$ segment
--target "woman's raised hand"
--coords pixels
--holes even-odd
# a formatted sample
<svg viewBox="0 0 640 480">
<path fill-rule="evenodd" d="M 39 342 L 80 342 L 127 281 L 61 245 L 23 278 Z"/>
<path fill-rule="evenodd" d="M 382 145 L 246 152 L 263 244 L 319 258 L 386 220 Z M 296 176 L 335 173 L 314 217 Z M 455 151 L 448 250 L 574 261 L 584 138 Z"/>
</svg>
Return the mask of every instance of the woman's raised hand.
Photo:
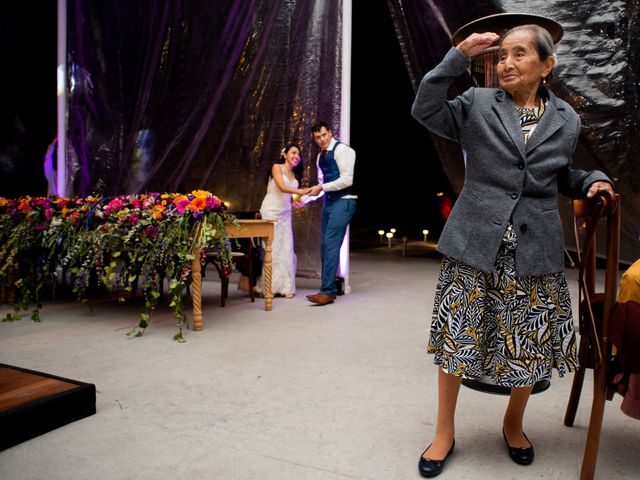
<svg viewBox="0 0 640 480">
<path fill-rule="evenodd" d="M 474 57 L 476 55 L 499 40 L 500 36 L 493 32 L 487 32 L 483 33 L 473 33 L 457 45 L 456 48 L 468 58 Z"/>
</svg>

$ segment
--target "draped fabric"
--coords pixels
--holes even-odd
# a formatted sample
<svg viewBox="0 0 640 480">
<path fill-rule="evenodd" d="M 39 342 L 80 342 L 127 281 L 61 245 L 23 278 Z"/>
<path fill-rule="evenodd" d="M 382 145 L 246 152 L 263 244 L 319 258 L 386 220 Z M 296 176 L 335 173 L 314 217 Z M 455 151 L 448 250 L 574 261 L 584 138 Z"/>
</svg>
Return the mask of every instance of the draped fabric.
<svg viewBox="0 0 640 480">
<path fill-rule="evenodd" d="M 616 2 L 555 0 L 387 0 L 414 90 L 423 75 L 440 61 L 451 45 L 451 36 L 459 28 L 470 21 L 492 14 L 504 12 L 534 13 L 550 17 L 561 23 L 565 29 L 564 37 L 558 45 L 559 64 L 550 87 L 557 95 L 570 103 L 582 118 L 583 130 L 574 161 L 574 168 L 604 170 L 615 182 L 617 191 L 623 195 L 621 238 L 621 260 L 631 261 L 640 257 L 640 163 L 636 160 L 640 145 L 640 2 L 633 0 Z M 464 178 L 464 165 L 460 148 L 452 142 L 432 136 L 444 169 L 454 189 L 459 192 Z M 569 199 L 561 199 L 566 243 L 573 246 L 572 217 Z M 455 96 L 473 85 L 468 75 L 457 80 L 450 93 Z M 604 253 L 604 245 L 599 245 L 599 251 Z"/>
<path fill-rule="evenodd" d="M 302 185 L 316 182 L 315 148 L 311 140 L 310 123 L 320 119 L 330 123 L 338 136 L 340 131 L 342 2 L 338 0 L 171 0 L 164 2 L 150 0 L 105 2 L 68 0 L 68 151 L 69 191 L 77 195 L 128 193 L 151 191 L 189 191 L 196 188 L 208 189 L 230 203 L 230 211 L 257 211 L 266 192 L 266 179 L 271 165 L 284 145 L 293 141 L 301 146 L 305 171 Z M 294 213 L 294 228 L 305 240 L 298 243 L 299 273 L 319 274 L 318 243 L 320 201 Z"/>
</svg>

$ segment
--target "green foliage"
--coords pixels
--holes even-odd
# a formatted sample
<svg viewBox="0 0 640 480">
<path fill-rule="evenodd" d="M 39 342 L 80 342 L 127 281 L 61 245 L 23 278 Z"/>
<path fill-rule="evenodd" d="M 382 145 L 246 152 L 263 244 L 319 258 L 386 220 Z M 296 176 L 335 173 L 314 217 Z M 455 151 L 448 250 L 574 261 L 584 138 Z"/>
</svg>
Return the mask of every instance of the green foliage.
<svg viewBox="0 0 640 480">
<path fill-rule="evenodd" d="M 31 318 L 40 322 L 40 290 L 47 285 L 55 285 L 57 276 L 63 271 L 69 276 L 78 301 L 86 302 L 91 294 L 100 288 L 108 292 L 134 292 L 142 289 L 144 300 L 139 323 L 128 335 L 142 336 L 160 299 L 164 279 L 169 280 L 168 297 L 179 331 L 174 340 L 181 342 L 185 341 L 182 331 L 188 326 L 183 303 L 184 291 L 191 281 L 192 262 L 206 248 L 217 249 L 228 266 L 231 261 L 231 254 L 225 234 L 225 226 L 234 220 L 220 200 L 208 192 L 199 190 L 187 195 L 154 193 L 103 198 L 24 197 L 17 199 L 0 198 L 0 292 L 15 292 L 14 313 L 8 314 L 3 321 L 14 321 L 23 317 L 18 313 L 35 305 Z"/>
</svg>

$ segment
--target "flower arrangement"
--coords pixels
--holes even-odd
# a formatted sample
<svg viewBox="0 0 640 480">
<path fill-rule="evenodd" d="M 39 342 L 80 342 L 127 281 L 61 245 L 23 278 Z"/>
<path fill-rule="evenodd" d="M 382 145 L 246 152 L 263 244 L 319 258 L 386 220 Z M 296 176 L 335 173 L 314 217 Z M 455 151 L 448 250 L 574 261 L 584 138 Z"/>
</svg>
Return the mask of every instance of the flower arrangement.
<svg viewBox="0 0 640 480">
<path fill-rule="evenodd" d="M 35 305 L 31 318 L 40 322 L 40 293 L 47 281 L 54 281 L 61 271 L 70 276 L 74 291 L 80 301 L 87 301 L 90 287 L 101 286 L 108 291 L 135 291 L 139 285 L 145 297 L 139 323 L 129 334 L 141 337 L 149 323 L 149 317 L 161 296 L 163 279 L 168 279 L 168 297 L 180 331 L 173 338 L 184 342 L 182 330 L 187 324 L 183 308 L 183 293 L 191 280 L 191 271 L 193 259 L 207 247 L 219 250 L 225 266 L 230 269 L 231 261 L 230 246 L 225 234 L 225 225 L 235 220 L 219 198 L 204 190 L 195 190 L 188 194 L 154 193 L 108 197 L 67 198 L 54 196 L 42 197 L 0 198 L 0 283 L 3 291 L 11 291 L 11 302 L 8 295 L 0 296 L 0 302 L 14 304 L 14 313 L 6 315 L 5 322 L 21 319 L 20 311 Z"/>
</svg>

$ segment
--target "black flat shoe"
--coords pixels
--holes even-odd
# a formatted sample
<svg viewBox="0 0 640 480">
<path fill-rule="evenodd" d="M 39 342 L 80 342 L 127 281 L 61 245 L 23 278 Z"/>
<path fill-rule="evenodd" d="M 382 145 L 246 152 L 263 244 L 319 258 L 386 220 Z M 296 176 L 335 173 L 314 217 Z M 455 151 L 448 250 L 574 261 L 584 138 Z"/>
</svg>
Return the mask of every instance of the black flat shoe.
<svg viewBox="0 0 640 480">
<path fill-rule="evenodd" d="M 434 460 L 421 456 L 419 462 L 419 471 L 422 477 L 434 477 L 440 474 L 444 466 L 446 460 L 452 453 L 454 449 L 455 444 L 455 440 L 454 438 L 450 449 L 444 458 L 440 460 Z M 430 444 L 425 451 L 426 454 L 431 445 Z"/>
<path fill-rule="evenodd" d="M 503 428 L 503 436 L 508 449 L 509 456 L 514 462 L 520 465 L 529 465 L 533 462 L 534 458 L 534 450 L 533 446 L 527 436 L 523 433 L 523 434 L 531 446 L 527 448 L 515 448 L 510 446 L 507 440 L 506 435 Z"/>
</svg>

